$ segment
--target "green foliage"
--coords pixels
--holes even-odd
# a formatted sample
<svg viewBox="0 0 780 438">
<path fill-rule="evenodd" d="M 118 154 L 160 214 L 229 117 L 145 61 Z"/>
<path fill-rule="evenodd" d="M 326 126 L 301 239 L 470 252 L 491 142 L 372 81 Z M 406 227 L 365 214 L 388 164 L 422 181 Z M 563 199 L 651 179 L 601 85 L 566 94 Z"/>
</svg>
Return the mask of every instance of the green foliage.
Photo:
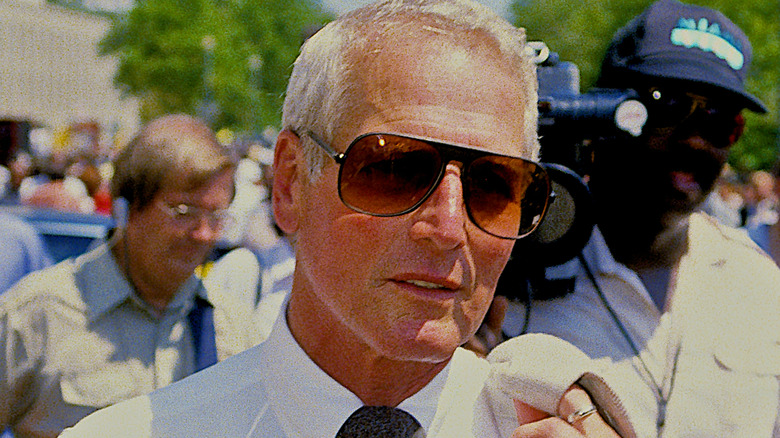
<svg viewBox="0 0 780 438">
<path fill-rule="evenodd" d="M 746 88 L 764 102 L 770 110 L 768 114 L 760 115 L 745 111 L 747 126 L 743 138 L 731 149 L 730 162 L 738 170 L 744 172 L 769 167 L 776 161 L 780 138 L 780 15 L 777 0 L 755 0 L 748 2 L 736 2 L 732 0 L 685 0 L 686 3 L 697 4 L 720 10 L 745 31 L 753 46 L 754 58 L 747 81 Z M 516 0 L 512 7 L 515 24 L 526 29 L 529 41 L 542 40 L 564 60 L 574 62 L 580 68 L 582 92 L 591 87 L 597 78 L 604 53 L 615 31 L 651 4 L 651 0 Z"/>
<path fill-rule="evenodd" d="M 215 129 L 227 128 L 247 132 L 261 132 L 264 127 L 279 125 L 283 95 L 292 65 L 307 30 L 330 18 L 317 6 L 303 0 L 288 2 L 281 0 L 139 0 L 130 12 L 114 16 L 111 29 L 101 43 L 101 53 L 115 55 L 120 62 L 114 83 L 125 93 L 142 98 L 142 119 L 147 120 L 165 113 L 182 112 L 201 115 L 210 121 Z"/>
</svg>

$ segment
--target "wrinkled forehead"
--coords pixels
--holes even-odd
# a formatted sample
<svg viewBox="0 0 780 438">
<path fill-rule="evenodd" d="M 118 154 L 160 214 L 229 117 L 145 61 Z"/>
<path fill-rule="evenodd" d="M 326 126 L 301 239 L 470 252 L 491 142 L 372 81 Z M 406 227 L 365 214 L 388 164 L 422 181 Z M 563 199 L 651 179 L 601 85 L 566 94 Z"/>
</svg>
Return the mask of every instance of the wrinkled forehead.
<svg viewBox="0 0 780 438">
<path fill-rule="evenodd" d="M 517 71 L 501 53 L 496 42 L 478 30 L 449 30 L 427 26 L 421 26 L 417 23 L 397 28 L 383 34 L 382 38 L 370 38 L 368 46 L 352 52 L 352 69 L 349 73 L 355 86 L 355 104 L 359 109 L 350 114 L 352 124 L 359 124 L 361 117 L 401 106 L 436 107 L 444 113 L 450 111 L 454 117 L 466 113 L 491 113 L 500 119 L 501 129 L 522 131 L 524 118 L 522 101 L 530 98 Z M 485 78 L 491 86 L 480 87 Z"/>
<path fill-rule="evenodd" d="M 516 62 L 501 52 L 498 42 L 485 31 L 480 29 L 464 29 L 451 24 L 447 27 L 421 17 L 414 21 L 403 23 L 396 26 L 373 29 L 365 39 L 351 47 L 347 54 L 351 64 L 364 67 L 362 71 L 358 68 L 353 71 L 359 83 L 362 79 L 393 80 L 399 77 L 398 72 L 413 71 L 418 65 L 418 61 L 428 56 L 438 59 L 442 75 L 452 74 L 467 75 L 463 80 L 473 79 L 473 71 L 464 70 L 465 60 L 470 58 L 477 59 L 482 63 L 505 67 L 502 74 L 519 80 L 519 69 L 514 68 Z M 383 83 L 362 82 L 368 86 L 379 86 Z"/>
</svg>

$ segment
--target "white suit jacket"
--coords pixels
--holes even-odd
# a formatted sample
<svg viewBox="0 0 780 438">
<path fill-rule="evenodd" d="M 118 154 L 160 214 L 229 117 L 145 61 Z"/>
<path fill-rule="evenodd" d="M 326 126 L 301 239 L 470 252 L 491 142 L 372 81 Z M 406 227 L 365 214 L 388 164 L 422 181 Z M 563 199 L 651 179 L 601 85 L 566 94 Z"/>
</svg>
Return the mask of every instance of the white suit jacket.
<svg viewBox="0 0 780 438">
<path fill-rule="evenodd" d="M 570 342 L 610 370 L 610 382 L 628 410 L 641 437 L 740 437 L 751 438 L 780 437 L 778 422 L 780 391 L 780 270 L 742 231 L 721 225 L 707 215 L 697 213 L 690 218 L 689 249 L 678 265 L 670 289 L 671 298 L 664 313 L 658 311 L 637 274 L 614 260 L 597 229 L 583 253 L 607 301 L 623 323 L 667 402 L 665 416 L 654 386 L 598 295 L 593 283 L 577 260 L 548 270 L 548 277 L 575 277 L 575 292 L 562 298 L 533 302 L 528 322 L 529 332 L 553 334 Z M 515 302 L 508 312 L 505 328 L 513 336 L 525 322 L 526 306 Z M 661 428 L 656 424 L 659 417 L 666 417 Z"/>
</svg>

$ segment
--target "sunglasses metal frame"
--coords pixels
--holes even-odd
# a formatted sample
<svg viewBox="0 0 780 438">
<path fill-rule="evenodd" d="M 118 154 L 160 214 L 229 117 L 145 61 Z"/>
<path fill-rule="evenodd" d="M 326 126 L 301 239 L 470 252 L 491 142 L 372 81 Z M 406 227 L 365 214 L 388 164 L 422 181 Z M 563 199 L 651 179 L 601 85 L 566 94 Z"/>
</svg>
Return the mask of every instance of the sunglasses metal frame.
<svg viewBox="0 0 780 438">
<path fill-rule="evenodd" d="M 648 90 L 649 102 L 654 105 L 659 105 L 666 109 L 675 105 L 686 109 L 685 114 L 676 121 L 676 125 L 690 118 L 696 113 L 704 112 L 708 117 L 730 119 L 741 112 L 737 107 L 730 110 L 726 106 L 714 103 L 712 98 L 691 92 L 677 91 L 677 92 L 668 90 L 661 87 L 652 87 Z M 669 101 L 675 101 L 675 104 L 670 104 Z M 680 110 L 680 115 L 684 112 Z"/>
<path fill-rule="evenodd" d="M 690 123 L 707 127 L 702 131 L 716 148 L 725 148 L 736 142 L 741 135 L 744 124 L 740 109 L 735 107 L 729 108 L 725 105 L 714 103 L 712 98 L 691 92 L 669 90 L 663 87 L 654 86 L 648 89 L 648 98 L 651 105 L 655 105 L 661 107 L 651 111 L 651 116 L 648 120 L 647 127 L 674 128 Z M 670 117 L 675 111 L 679 112 L 676 117 Z M 679 110 L 672 107 L 678 106 Z M 660 124 L 658 119 L 663 120 Z"/>
<path fill-rule="evenodd" d="M 479 158 L 487 156 L 515 159 L 534 164 L 543 175 L 546 188 L 546 201 L 540 213 L 539 218 L 528 232 L 512 237 L 499 235 L 484 228 L 475 219 L 469 203 L 464 195 L 464 204 L 471 222 L 481 230 L 493 236 L 504 239 L 517 240 L 527 236 L 537 229 L 543 218 L 552 200 L 552 189 L 549 177 L 543 165 L 521 157 L 502 154 L 464 145 L 446 143 L 432 138 L 393 133 L 383 133 L 375 132 L 363 134 L 352 140 L 346 150 L 342 153 L 337 151 L 327 144 L 313 132 L 305 131 L 305 135 L 312 139 L 331 158 L 340 166 L 338 181 L 339 198 L 345 206 L 357 212 L 377 217 L 391 217 L 400 216 L 412 212 L 422 205 L 438 187 L 445 173 L 446 164 L 454 161 L 462 163 L 466 170 L 470 163 Z M 425 143 L 434 147 L 441 156 L 443 164 L 427 192 L 416 202 L 411 206 L 401 211 L 392 213 L 378 213 L 364 210 L 345 201 L 341 191 L 341 182 L 343 165 L 351 148 L 363 138 L 382 135 L 397 137 Z M 465 171 L 461 179 L 466 177 Z"/>
<path fill-rule="evenodd" d="M 210 227 L 220 229 L 224 228 L 232 222 L 232 217 L 227 209 L 211 210 L 184 203 L 170 203 L 161 200 L 154 203 L 172 220 L 178 222 L 183 226 L 189 228 L 197 226 L 205 217 Z"/>
</svg>

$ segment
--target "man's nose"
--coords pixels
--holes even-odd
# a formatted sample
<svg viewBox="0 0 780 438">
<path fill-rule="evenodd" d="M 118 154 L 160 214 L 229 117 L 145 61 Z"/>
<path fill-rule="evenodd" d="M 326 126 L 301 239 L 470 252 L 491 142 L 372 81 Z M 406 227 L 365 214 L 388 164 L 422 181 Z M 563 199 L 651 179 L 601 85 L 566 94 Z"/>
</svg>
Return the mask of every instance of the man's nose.
<svg viewBox="0 0 780 438">
<path fill-rule="evenodd" d="M 466 226 L 469 219 L 464 204 L 464 198 L 460 167 L 454 164 L 448 164 L 444 174 L 438 186 L 426 201 L 414 212 L 415 218 L 411 231 L 413 239 L 426 239 L 430 240 L 443 249 L 454 249 L 466 243 Z"/>
<path fill-rule="evenodd" d="M 217 241 L 222 231 L 223 225 L 217 220 L 207 215 L 201 215 L 192 229 L 191 228 L 190 235 L 196 240 L 213 244 Z"/>
</svg>

